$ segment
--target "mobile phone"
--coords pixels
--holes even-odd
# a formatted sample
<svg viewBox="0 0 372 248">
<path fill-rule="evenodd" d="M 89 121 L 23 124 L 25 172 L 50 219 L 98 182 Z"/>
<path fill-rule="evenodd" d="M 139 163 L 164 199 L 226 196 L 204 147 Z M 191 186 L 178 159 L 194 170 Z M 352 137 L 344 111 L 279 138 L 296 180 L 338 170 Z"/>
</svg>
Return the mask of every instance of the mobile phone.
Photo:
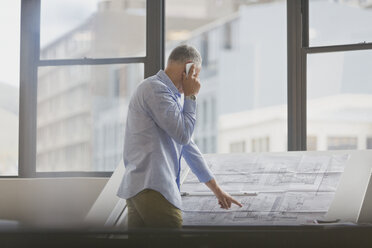
<svg viewBox="0 0 372 248">
<path fill-rule="evenodd" d="M 187 63 L 186 66 L 186 78 L 188 76 L 190 69 L 193 64 L 194 63 Z"/>
</svg>

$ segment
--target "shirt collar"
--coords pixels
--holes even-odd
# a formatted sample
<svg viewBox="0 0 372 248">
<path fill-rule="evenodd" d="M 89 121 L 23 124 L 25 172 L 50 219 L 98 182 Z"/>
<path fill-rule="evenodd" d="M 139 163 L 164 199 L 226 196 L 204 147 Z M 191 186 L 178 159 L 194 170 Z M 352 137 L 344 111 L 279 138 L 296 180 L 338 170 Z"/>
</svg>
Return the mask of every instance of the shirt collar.
<svg viewBox="0 0 372 248">
<path fill-rule="evenodd" d="M 162 82 L 169 87 L 174 94 L 178 97 L 181 97 L 181 95 L 178 90 L 173 83 L 166 73 L 162 70 L 161 70 L 156 74 L 160 81 Z"/>
</svg>

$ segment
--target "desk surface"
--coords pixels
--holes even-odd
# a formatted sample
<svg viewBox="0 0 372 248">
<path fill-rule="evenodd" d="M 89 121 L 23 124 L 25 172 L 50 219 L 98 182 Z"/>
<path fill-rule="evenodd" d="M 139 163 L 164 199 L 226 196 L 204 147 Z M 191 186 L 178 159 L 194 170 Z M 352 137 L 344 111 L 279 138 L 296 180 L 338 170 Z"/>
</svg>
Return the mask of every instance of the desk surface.
<svg viewBox="0 0 372 248">
<path fill-rule="evenodd" d="M 284 248 L 301 247 L 315 247 L 319 248 L 326 247 L 364 247 L 368 248 L 372 247 L 372 227 L 368 226 L 361 226 L 347 227 L 343 226 L 335 227 L 311 226 L 295 227 L 282 226 L 238 227 L 199 227 L 177 230 L 146 230 L 125 232 L 106 229 L 104 230 L 87 231 L 81 230 L 26 230 L 15 232 L 0 232 L 0 244 L 5 244 L 9 247 L 48 247 L 63 248 L 68 247 L 72 248 L 91 247 L 103 247 L 108 248 L 115 247 L 175 247 L 179 248 L 188 247 L 269 247 Z"/>
</svg>

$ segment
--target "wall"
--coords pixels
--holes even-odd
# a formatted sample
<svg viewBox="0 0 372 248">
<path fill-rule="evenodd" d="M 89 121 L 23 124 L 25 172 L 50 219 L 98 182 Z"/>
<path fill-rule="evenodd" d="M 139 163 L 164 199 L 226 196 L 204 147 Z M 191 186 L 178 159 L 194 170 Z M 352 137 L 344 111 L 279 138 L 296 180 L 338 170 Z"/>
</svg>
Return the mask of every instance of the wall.
<svg viewBox="0 0 372 248">
<path fill-rule="evenodd" d="M 16 220 L 25 225 L 50 226 L 70 226 L 78 224 L 82 224 L 83 220 L 108 180 L 108 178 L 44 178 L 32 179 L 11 178 L 0 180 L 0 219 L 5 219 Z"/>
</svg>

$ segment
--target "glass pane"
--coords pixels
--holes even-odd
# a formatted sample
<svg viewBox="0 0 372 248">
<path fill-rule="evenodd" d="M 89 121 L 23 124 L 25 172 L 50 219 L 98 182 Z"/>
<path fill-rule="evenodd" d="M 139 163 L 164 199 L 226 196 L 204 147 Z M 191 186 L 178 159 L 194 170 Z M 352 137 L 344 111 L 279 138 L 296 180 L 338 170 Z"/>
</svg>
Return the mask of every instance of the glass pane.
<svg viewBox="0 0 372 248">
<path fill-rule="evenodd" d="M 128 102 L 132 92 L 143 79 L 144 71 L 143 64 L 118 64 L 117 65 L 77 66 L 40 67 L 38 71 L 38 96 L 37 137 L 37 171 L 112 171 L 122 159 L 124 132 Z"/>
<path fill-rule="evenodd" d="M 0 30 L 1 34 L 0 43 L 0 125 L 0 176 L 9 175 L 18 175 L 18 138 L 19 106 L 19 68 L 20 46 L 20 0 L 2 0 L 0 3 Z"/>
<path fill-rule="evenodd" d="M 309 5 L 309 32 L 310 46 L 320 46 L 357 43 L 368 42 L 372 42 L 372 5 L 371 1 L 339 1 L 317 0 L 310 0 Z"/>
<path fill-rule="evenodd" d="M 371 149 L 370 142 L 372 135 L 372 73 L 370 69 L 372 62 L 372 51 L 366 50 L 362 51 L 343 52 L 308 55 L 308 99 L 307 108 L 308 126 L 307 128 L 308 136 L 312 137 L 310 142 L 312 150 L 331 150 L 354 149 Z"/>
<path fill-rule="evenodd" d="M 286 1 L 280 1 L 195 1 L 173 0 L 166 2 L 166 57 L 168 57 L 172 49 L 181 43 L 185 43 L 195 46 L 200 52 L 203 58 L 203 67 L 200 75 L 202 85 L 198 97 L 197 120 L 194 135 L 194 139 L 203 153 L 220 153 L 274 151 L 287 151 L 287 112 L 286 103 L 287 99 L 286 32 Z"/>
<path fill-rule="evenodd" d="M 146 0 L 129 0 L 125 1 L 109 0 L 104 1 L 96 0 L 41 0 L 41 48 L 40 55 L 41 59 L 95 58 L 145 56 L 146 43 Z"/>
</svg>

